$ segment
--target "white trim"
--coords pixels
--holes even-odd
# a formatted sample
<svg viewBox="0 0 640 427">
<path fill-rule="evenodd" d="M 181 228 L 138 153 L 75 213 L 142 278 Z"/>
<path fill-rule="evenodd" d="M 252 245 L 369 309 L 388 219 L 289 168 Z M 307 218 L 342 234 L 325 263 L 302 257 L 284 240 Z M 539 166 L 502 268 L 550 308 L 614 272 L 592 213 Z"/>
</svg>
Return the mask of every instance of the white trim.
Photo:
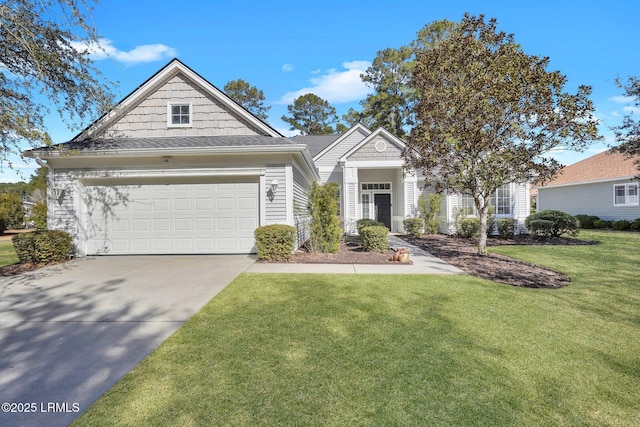
<svg viewBox="0 0 640 427">
<path fill-rule="evenodd" d="M 124 178 L 157 178 L 166 177 L 170 178 L 193 177 L 222 177 L 245 176 L 264 176 L 266 172 L 266 168 L 191 168 L 189 169 L 159 169 L 101 170 L 81 171 L 76 177 L 79 181 L 90 179 L 102 179 L 106 180 Z"/>
<path fill-rule="evenodd" d="M 339 162 L 348 162 L 348 158 L 355 153 L 362 147 L 379 136 L 381 136 L 387 139 L 391 142 L 397 145 L 401 150 L 406 147 L 405 143 L 400 139 L 383 128 L 378 128 L 376 130 L 361 141 L 344 154 L 339 160 Z"/>
<path fill-rule="evenodd" d="M 169 101 L 167 104 L 167 128 L 185 128 L 192 127 L 193 119 L 193 107 L 191 102 L 187 103 L 181 102 L 173 102 Z M 189 117 L 189 122 L 184 124 L 181 123 L 177 124 L 172 123 L 172 115 L 173 117 L 172 108 L 173 106 L 177 107 L 188 106 L 189 108 L 188 119 Z"/>
<path fill-rule="evenodd" d="M 540 190 L 557 188 L 582 185 L 591 184 L 605 183 L 619 181 L 633 181 L 637 178 L 634 176 L 623 176 L 621 177 L 617 177 L 597 180 L 569 183 L 553 185 L 542 185 L 534 186 L 533 188 Z"/>
<path fill-rule="evenodd" d="M 368 135 L 371 135 L 372 131 L 360 123 L 358 123 L 348 130 L 342 135 L 329 145 L 326 147 L 313 157 L 314 161 L 317 161 L 352 134 L 359 130 Z"/>
<path fill-rule="evenodd" d="M 350 168 L 367 169 L 390 168 L 400 168 L 404 166 L 404 161 L 400 159 L 398 160 L 388 160 L 374 161 L 370 160 L 354 161 L 345 161 L 341 163 L 345 167 Z"/>
<path fill-rule="evenodd" d="M 613 207 L 634 207 L 639 206 L 640 202 L 640 187 L 638 183 L 621 183 L 613 185 Z M 626 202 L 622 203 L 616 203 L 616 187 L 624 187 L 625 191 L 624 197 Z M 636 193 L 635 195 L 636 199 L 636 203 L 629 203 L 629 191 L 628 191 L 630 187 L 635 187 Z"/>
</svg>

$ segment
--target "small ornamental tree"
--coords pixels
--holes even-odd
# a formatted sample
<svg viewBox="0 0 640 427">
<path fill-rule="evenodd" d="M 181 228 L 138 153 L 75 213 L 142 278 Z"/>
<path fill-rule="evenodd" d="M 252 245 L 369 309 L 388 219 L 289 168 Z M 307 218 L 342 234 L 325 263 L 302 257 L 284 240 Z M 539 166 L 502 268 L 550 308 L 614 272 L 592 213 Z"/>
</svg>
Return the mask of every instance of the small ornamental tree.
<svg viewBox="0 0 640 427">
<path fill-rule="evenodd" d="M 581 85 L 575 95 L 563 91 L 567 78 L 558 71 L 546 71 L 550 58 L 525 54 L 512 35 L 497 31 L 496 19 L 485 22 L 484 16 L 476 17 L 466 14 L 457 29 L 433 47 L 418 53 L 413 73 L 412 86 L 419 94 L 415 110 L 416 126 L 412 129 L 403 155 L 407 166 L 420 171 L 437 190 L 447 190 L 460 194 L 471 194 L 479 216 L 478 253 L 486 256 L 487 221 L 490 198 L 500 186 L 513 182 L 546 182 L 556 174 L 561 166 L 555 159 L 544 155 L 559 145 L 580 151 L 599 139 L 593 105 L 589 98 L 591 87 Z"/>
<path fill-rule="evenodd" d="M 310 217 L 310 225 L 311 231 L 310 248 L 312 252 L 319 252 L 334 253 L 338 252 L 341 235 L 340 222 L 338 216 L 338 184 L 331 182 L 323 185 L 313 182 L 308 200 L 308 209 Z"/>
</svg>

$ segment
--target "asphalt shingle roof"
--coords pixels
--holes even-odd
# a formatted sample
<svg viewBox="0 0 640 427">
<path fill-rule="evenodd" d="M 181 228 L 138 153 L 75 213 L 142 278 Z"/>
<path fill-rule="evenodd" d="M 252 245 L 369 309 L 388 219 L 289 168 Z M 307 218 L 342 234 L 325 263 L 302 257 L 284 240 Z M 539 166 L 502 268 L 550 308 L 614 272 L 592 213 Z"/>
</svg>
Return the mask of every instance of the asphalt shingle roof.
<svg viewBox="0 0 640 427">
<path fill-rule="evenodd" d="M 72 150 L 82 152 L 94 152 L 119 150 L 170 149 L 216 147 L 264 146 L 280 146 L 293 144 L 291 139 L 257 135 L 248 135 L 228 136 L 193 136 L 171 137 L 128 138 L 108 139 L 87 139 L 80 141 L 72 141 L 56 145 L 52 147 L 46 147 L 30 150 L 36 152 L 52 152 L 58 150 Z"/>
<path fill-rule="evenodd" d="M 303 144 L 307 146 L 310 153 L 313 158 L 324 149 L 339 138 L 342 135 L 298 135 L 290 138 L 294 143 L 299 144 Z"/>
<path fill-rule="evenodd" d="M 610 150 L 593 156 L 568 166 L 562 169 L 555 179 L 545 184 L 544 187 L 559 185 L 572 184 L 609 179 L 633 177 L 638 174 L 634 160 L 626 158 L 624 154 L 609 151 Z"/>
</svg>

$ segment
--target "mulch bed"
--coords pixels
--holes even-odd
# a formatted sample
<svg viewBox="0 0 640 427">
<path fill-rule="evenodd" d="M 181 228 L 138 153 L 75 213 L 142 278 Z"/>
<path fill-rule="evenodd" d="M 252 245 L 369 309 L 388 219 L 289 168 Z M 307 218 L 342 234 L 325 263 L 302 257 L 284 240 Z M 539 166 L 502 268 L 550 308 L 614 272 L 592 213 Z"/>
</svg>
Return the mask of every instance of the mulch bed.
<svg viewBox="0 0 640 427">
<path fill-rule="evenodd" d="M 40 269 L 44 267 L 50 266 L 61 263 L 66 261 L 60 262 L 53 262 L 48 264 L 40 263 L 21 263 L 0 267 L 0 277 L 13 276 L 18 275 L 32 271 Z"/>
<path fill-rule="evenodd" d="M 395 251 L 390 249 L 385 253 L 374 253 L 364 251 L 357 236 L 347 236 L 344 241 L 340 243 L 339 251 L 335 254 L 317 253 L 313 253 L 304 248 L 297 250 L 289 263 L 320 263 L 343 264 L 393 264 L 397 265 L 401 263 L 390 261 Z M 411 263 L 405 263 L 404 265 L 408 265 Z"/>
<path fill-rule="evenodd" d="M 494 253 L 484 256 L 477 255 L 477 240 L 439 235 L 424 235 L 419 238 L 413 238 L 409 236 L 399 236 L 412 244 L 453 265 L 470 274 L 496 282 L 519 287 L 538 288 L 558 288 L 566 286 L 570 283 L 570 277 L 562 273 L 539 266 Z M 351 236 L 342 243 L 337 254 L 312 253 L 304 249 L 299 249 L 294 255 L 290 262 L 294 263 L 377 264 L 399 264 L 389 260 L 394 253 L 391 249 L 385 254 L 378 254 L 365 252 L 360 245 L 357 237 Z M 550 238 L 543 241 L 525 235 L 517 236 L 512 240 L 505 240 L 492 238 L 488 238 L 488 247 L 507 245 L 589 245 L 597 242 L 568 238 Z"/>
<path fill-rule="evenodd" d="M 490 253 L 486 256 L 477 255 L 477 240 L 439 235 L 424 235 L 418 239 L 407 236 L 401 236 L 406 240 L 448 263 L 457 267 L 470 274 L 493 281 L 519 287 L 538 288 L 559 288 L 569 285 L 570 277 L 562 273 L 539 266 L 494 253 Z M 506 240 L 489 238 L 487 246 L 518 245 L 586 245 L 595 244 L 595 242 L 564 238 L 550 238 L 543 242 L 529 236 L 517 236 L 512 240 Z"/>
</svg>

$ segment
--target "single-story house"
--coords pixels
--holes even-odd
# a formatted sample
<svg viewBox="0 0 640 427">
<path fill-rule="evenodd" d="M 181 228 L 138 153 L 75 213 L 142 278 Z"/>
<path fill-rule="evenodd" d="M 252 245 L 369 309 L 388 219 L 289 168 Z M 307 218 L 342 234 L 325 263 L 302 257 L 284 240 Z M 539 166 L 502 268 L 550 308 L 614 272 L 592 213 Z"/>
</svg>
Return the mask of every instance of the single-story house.
<svg viewBox="0 0 640 427">
<path fill-rule="evenodd" d="M 609 150 L 598 154 L 563 168 L 559 174 L 550 182 L 537 186 L 538 192 L 538 210 L 551 209 L 563 211 L 574 215 L 583 214 L 597 216 L 604 220 L 633 220 L 640 217 L 639 189 L 637 176 L 638 172 L 633 160 L 620 153 Z"/>
<path fill-rule="evenodd" d="M 405 143 L 384 129 L 370 130 L 359 123 L 342 135 L 302 136 L 287 138 L 240 106 L 186 65 L 175 58 L 125 98 L 110 112 L 95 122 L 69 142 L 24 152 L 48 168 L 49 228 L 66 230 L 74 236 L 78 255 L 108 254 L 255 253 L 254 230 L 259 226 L 277 223 L 297 226 L 299 245 L 308 237 L 307 190 L 312 182 L 337 182 L 340 187 L 340 212 L 347 233 L 354 231 L 356 219 L 367 217 L 383 222 L 393 231 L 403 232 L 402 220 L 417 215 L 418 197 L 431 191 L 419 174 L 405 169 L 401 155 Z M 510 184 L 500 189 L 494 199 L 497 217 L 515 217 L 521 224 L 529 211 L 529 185 Z M 452 231 L 456 209 L 469 206 L 470 197 L 447 195 L 443 203 L 442 231 Z"/>
</svg>

